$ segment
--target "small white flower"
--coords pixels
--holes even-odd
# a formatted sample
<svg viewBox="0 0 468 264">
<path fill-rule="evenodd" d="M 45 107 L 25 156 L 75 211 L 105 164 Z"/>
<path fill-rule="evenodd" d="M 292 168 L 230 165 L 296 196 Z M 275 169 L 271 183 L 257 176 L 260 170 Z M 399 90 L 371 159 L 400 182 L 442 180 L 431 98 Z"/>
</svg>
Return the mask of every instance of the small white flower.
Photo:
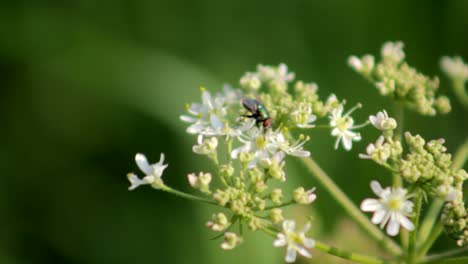
<svg viewBox="0 0 468 264">
<path fill-rule="evenodd" d="M 212 176 L 210 173 L 206 173 L 200 172 L 197 177 L 196 173 L 191 173 L 187 175 L 188 183 L 189 181 L 190 186 L 196 189 L 200 189 L 201 191 L 206 193 L 210 193 L 209 186 L 211 182 L 212 178 Z"/>
<path fill-rule="evenodd" d="M 283 182 L 286 181 L 286 174 L 283 169 L 284 165 L 285 165 L 285 161 L 283 160 L 285 156 L 284 152 L 279 152 L 275 153 L 271 158 L 265 158 L 261 160 L 261 165 L 266 169 L 268 170 L 268 174 L 272 176 L 275 179 L 277 179 Z"/>
<path fill-rule="evenodd" d="M 297 106 L 296 110 L 292 111 L 291 116 L 292 121 L 295 122 L 297 127 L 302 128 L 312 128 L 316 125 L 311 124 L 318 118 L 316 116 L 312 114 L 312 107 L 310 103 L 302 102 Z"/>
<path fill-rule="evenodd" d="M 198 144 L 193 146 L 192 148 L 193 152 L 198 154 L 205 155 L 212 155 L 216 153 L 216 149 L 218 145 L 218 139 L 215 137 L 211 137 L 207 139 L 203 139 L 203 135 L 199 135 L 197 139 Z"/>
<path fill-rule="evenodd" d="M 316 200 L 317 196 L 315 193 L 315 187 L 311 189 L 306 191 L 303 187 L 298 187 L 293 193 L 293 197 L 295 201 L 299 204 L 310 204 Z"/>
<path fill-rule="evenodd" d="M 458 80 L 466 81 L 468 78 L 468 65 L 463 62 L 462 58 L 458 57 L 458 56 L 451 58 L 447 56 L 443 56 L 440 63 L 442 69 L 451 79 Z"/>
<path fill-rule="evenodd" d="M 207 91 L 201 88 L 201 93 L 202 103 L 193 103 L 187 106 L 187 110 L 190 115 L 181 115 L 180 119 L 185 122 L 192 123 L 187 129 L 187 132 L 191 134 L 199 134 L 207 136 L 215 136 L 220 135 L 235 136 L 241 133 L 236 129 L 228 128 L 226 124 L 227 107 L 232 104 L 238 103 L 242 95 L 242 94 L 239 90 L 235 90 L 227 86 L 225 86 L 222 93 L 219 93 L 213 96 Z"/>
<path fill-rule="evenodd" d="M 391 155 L 391 147 L 389 144 L 385 143 L 385 138 L 381 135 L 377 140 L 374 146 L 373 142 L 367 146 L 366 150 L 367 154 L 359 154 L 359 157 L 363 159 L 371 159 L 375 161 L 380 164 L 382 164 L 386 162 Z"/>
<path fill-rule="evenodd" d="M 269 139 L 271 142 L 273 146 L 289 155 L 297 157 L 306 157 L 310 156 L 310 152 L 305 150 L 303 150 L 303 146 L 309 139 L 309 138 L 302 135 L 299 138 L 296 142 L 292 143 L 289 142 L 281 131 L 277 131 L 275 132 L 269 133 Z"/>
<path fill-rule="evenodd" d="M 135 155 L 135 160 L 140 170 L 145 173 L 145 178 L 144 176 L 141 180 L 136 174 L 130 173 L 126 176 L 132 185 L 128 189 L 131 191 L 141 185 L 150 184 L 154 188 L 159 189 L 163 183 L 161 178 L 164 171 L 169 164 L 163 164 L 164 160 L 164 153 L 161 153 L 160 160 L 158 163 L 153 164 L 149 164 L 145 155 L 139 153 Z"/>
<path fill-rule="evenodd" d="M 400 41 L 396 41 L 398 42 L 388 42 L 384 43 L 384 44 L 381 51 L 382 57 L 387 60 L 398 63 L 402 61 L 405 57 L 405 54 L 403 50 L 404 44 Z"/>
<path fill-rule="evenodd" d="M 245 145 L 243 145 L 235 149 L 231 153 L 231 157 L 234 159 L 238 159 L 241 153 L 249 153 L 253 158 L 247 167 L 252 168 L 256 166 L 257 162 L 263 159 L 268 159 L 272 157 L 278 151 L 278 147 L 271 142 L 271 138 L 270 131 L 265 132 L 264 134 L 263 129 L 260 129 L 255 127 L 245 132 L 237 139 Z"/>
<path fill-rule="evenodd" d="M 241 239 L 238 235 L 232 232 L 226 232 L 224 235 L 224 240 L 220 245 L 223 250 L 230 250 L 234 249 L 237 245 L 241 243 L 242 240 Z"/>
<path fill-rule="evenodd" d="M 277 67 L 275 67 L 260 65 L 258 65 L 257 70 L 258 73 L 260 77 L 263 82 L 275 81 L 282 82 L 288 82 L 292 81 L 295 77 L 295 73 L 288 72 L 288 68 L 286 64 L 282 63 Z"/>
<path fill-rule="evenodd" d="M 388 116 L 387 112 L 384 110 L 382 111 L 377 113 L 376 116 L 372 115 L 369 116 L 369 120 L 374 127 L 378 129 L 383 131 L 388 130 L 392 130 L 396 128 L 397 126 L 396 120 Z"/>
<path fill-rule="evenodd" d="M 311 253 L 307 250 L 315 247 L 315 242 L 312 238 L 307 238 L 305 234 L 310 228 L 310 223 L 307 223 L 303 229 L 295 232 L 296 225 L 294 220 L 285 220 L 283 223 L 283 231 L 277 234 L 277 237 L 273 244 L 276 247 L 287 247 L 287 252 L 285 258 L 286 262 L 290 263 L 295 262 L 297 253 L 308 258 L 312 257 Z"/>
<path fill-rule="evenodd" d="M 360 208 L 365 212 L 374 212 L 371 222 L 374 224 L 380 224 L 381 229 L 387 224 L 386 233 L 391 236 L 396 236 L 399 232 L 400 226 L 401 226 L 410 231 L 414 230 L 414 224 L 407 217 L 412 213 L 413 207 L 413 202 L 407 200 L 407 189 L 399 188 L 392 189 L 389 187 L 382 189 L 381 185 L 376 181 L 372 181 L 370 186 L 373 191 L 380 199 L 375 199 L 369 198 L 362 201 Z"/>
<path fill-rule="evenodd" d="M 350 56 L 348 60 L 348 65 L 356 71 L 361 73 L 368 74 L 373 70 L 375 64 L 374 57 L 371 55 L 364 55 L 361 60 L 355 56 Z"/>
<path fill-rule="evenodd" d="M 340 105 L 332 110 L 330 118 L 330 126 L 333 127 L 331 134 L 333 136 L 337 136 L 337 139 L 335 143 L 335 149 L 337 149 L 339 145 L 340 141 L 342 141 L 343 147 L 347 150 L 351 150 L 352 146 L 352 141 L 359 141 L 361 138 L 360 134 L 349 130 L 353 128 L 354 120 L 349 116 L 356 107 L 352 109 L 343 115 L 343 105 Z"/>
</svg>

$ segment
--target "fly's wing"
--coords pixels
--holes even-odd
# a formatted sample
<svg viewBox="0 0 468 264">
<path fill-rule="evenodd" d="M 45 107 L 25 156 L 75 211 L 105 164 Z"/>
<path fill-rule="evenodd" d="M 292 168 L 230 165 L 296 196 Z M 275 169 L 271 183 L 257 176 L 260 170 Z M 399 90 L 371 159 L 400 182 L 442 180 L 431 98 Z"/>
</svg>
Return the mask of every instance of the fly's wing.
<svg viewBox="0 0 468 264">
<path fill-rule="evenodd" d="M 244 98 L 243 100 L 242 98 L 242 103 L 243 107 L 253 114 L 256 114 L 258 110 L 258 108 L 259 102 L 256 100 L 248 98 Z"/>
</svg>

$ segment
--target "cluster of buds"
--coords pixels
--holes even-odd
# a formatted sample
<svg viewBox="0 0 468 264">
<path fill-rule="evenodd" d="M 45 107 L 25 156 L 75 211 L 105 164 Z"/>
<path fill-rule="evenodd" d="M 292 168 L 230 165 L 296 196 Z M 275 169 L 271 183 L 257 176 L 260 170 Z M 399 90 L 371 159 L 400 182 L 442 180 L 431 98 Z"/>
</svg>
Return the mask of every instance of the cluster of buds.
<svg viewBox="0 0 468 264">
<path fill-rule="evenodd" d="M 451 109 L 449 99 L 445 96 L 441 95 L 436 98 L 436 93 L 439 87 L 439 80 L 437 77 L 431 78 L 419 72 L 405 62 L 405 55 L 402 42 L 386 42 L 381 49 L 381 60 L 377 63 L 372 55 L 364 55 L 361 59 L 355 56 L 351 56 L 348 61 L 349 65 L 366 79 L 373 83 L 383 96 L 388 96 L 403 102 L 408 106 L 421 114 L 433 116 L 437 113 L 448 113 Z"/>
</svg>

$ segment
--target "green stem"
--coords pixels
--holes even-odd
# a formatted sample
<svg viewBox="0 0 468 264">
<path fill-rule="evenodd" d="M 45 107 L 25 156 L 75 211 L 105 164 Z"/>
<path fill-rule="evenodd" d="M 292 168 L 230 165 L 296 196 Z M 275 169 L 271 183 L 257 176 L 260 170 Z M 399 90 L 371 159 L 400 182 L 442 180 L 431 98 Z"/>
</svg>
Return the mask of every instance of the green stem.
<svg viewBox="0 0 468 264">
<path fill-rule="evenodd" d="M 404 106 L 403 102 L 398 102 L 398 100 L 395 104 L 395 116 L 397 123 L 397 127 L 395 132 L 394 139 L 396 141 L 402 142 L 403 133 L 404 129 Z M 400 175 L 396 173 L 393 173 L 393 186 L 396 187 L 401 187 L 402 185 L 402 180 Z"/>
<path fill-rule="evenodd" d="M 293 204 L 296 202 L 293 200 L 290 201 L 282 204 L 269 206 L 264 208 L 264 210 L 269 210 L 271 209 L 285 207 Z"/>
<path fill-rule="evenodd" d="M 464 142 L 459 148 L 455 154 L 453 159 L 453 163 L 452 167 L 455 169 L 459 169 L 463 167 L 468 157 L 468 137 L 467 137 Z"/>
<path fill-rule="evenodd" d="M 422 192 L 420 189 L 416 189 L 415 201 L 415 205 L 414 208 L 415 214 L 413 217 L 413 222 L 415 227 L 413 231 L 410 234 L 408 247 L 407 262 L 408 263 L 410 264 L 415 263 L 416 250 L 416 240 L 418 231 L 420 215 L 422 202 Z"/>
<path fill-rule="evenodd" d="M 375 239 L 381 243 L 388 251 L 395 255 L 400 255 L 402 252 L 401 248 L 392 240 L 387 237 L 379 228 L 372 224 L 370 222 L 364 214 L 353 203 L 333 181 L 318 165 L 311 157 L 306 158 L 301 159 L 305 165 L 309 170 L 316 178 L 329 192 L 332 196 L 359 225 L 365 230 Z"/>
<path fill-rule="evenodd" d="M 388 263 L 390 262 L 386 261 L 370 256 L 360 254 L 348 251 L 343 250 L 329 245 L 322 242 L 316 241 L 315 248 L 323 252 L 345 259 L 353 261 L 358 263 L 373 264 L 379 264 Z"/>
<path fill-rule="evenodd" d="M 426 254 L 432 246 L 435 241 L 436 241 L 443 229 L 443 224 L 440 220 L 434 227 L 428 237 L 421 246 L 419 250 L 418 255 L 420 257 L 425 256 Z"/>
<path fill-rule="evenodd" d="M 428 239 L 429 235 L 435 224 L 438 218 L 439 214 L 440 211 L 444 204 L 444 201 L 440 199 L 436 198 L 437 199 L 434 199 L 422 223 L 418 232 L 417 241 L 419 241 L 419 246 Z"/>
<path fill-rule="evenodd" d="M 430 255 L 423 259 L 422 263 L 433 263 L 442 259 L 460 254 L 465 252 L 468 251 L 468 247 L 464 247 L 466 248 L 460 248 L 444 252 L 436 254 Z"/>
<path fill-rule="evenodd" d="M 186 193 L 176 190 L 166 185 L 165 185 L 161 187 L 161 191 L 162 190 L 180 197 L 191 200 L 205 203 L 214 205 L 218 205 L 216 202 L 205 198 L 196 196 Z"/>
<path fill-rule="evenodd" d="M 464 109 L 468 109 L 468 94 L 465 89 L 465 86 L 463 81 L 454 81 L 453 83 L 454 91 L 461 104 L 466 108 Z"/>
</svg>

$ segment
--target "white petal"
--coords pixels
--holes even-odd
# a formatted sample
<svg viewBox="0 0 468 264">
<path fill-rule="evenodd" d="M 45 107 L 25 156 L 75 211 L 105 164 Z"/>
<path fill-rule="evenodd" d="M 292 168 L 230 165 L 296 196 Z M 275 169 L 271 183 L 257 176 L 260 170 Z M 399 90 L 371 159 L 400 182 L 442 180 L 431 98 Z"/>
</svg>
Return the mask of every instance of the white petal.
<svg viewBox="0 0 468 264">
<path fill-rule="evenodd" d="M 306 248 L 302 247 L 299 247 L 297 250 L 298 253 L 303 256 L 309 258 L 310 258 L 313 256 L 309 253 L 311 252 L 308 252 Z"/>
<path fill-rule="evenodd" d="M 396 236 L 399 232 L 400 225 L 398 221 L 392 217 L 391 217 L 386 229 L 387 234 L 391 236 Z"/>
<path fill-rule="evenodd" d="M 315 247 L 315 240 L 309 238 L 305 238 L 303 242 L 304 246 L 308 248 L 312 248 Z"/>
<path fill-rule="evenodd" d="M 295 221 L 291 220 L 285 220 L 283 223 L 283 230 L 287 232 L 290 232 L 295 230 Z"/>
<path fill-rule="evenodd" d="M 343 146 L 346 149 L 344 150 L 348 150 L 348 151 L 352 149 L 352 138 L 346 137 L 346 136 L 342 138 Z"/>
<path fill-rule="evenodd" d="M 301 150 L 296 150 L 292 152 L 289 152 L 290 155 L 297 157 L 308 157 L 310 156 L 310 152 L 309 151 Z"/>
<path fill-rule="evenodd" d="M 202 101 L 203 105 L 209 106 L 212 109 L 213 106 L 212 105 L 211 94 L 209 92 L 205 91 L 203 91 L 202 94 Z"/>
<path fill-rule="evenodd" d="M 181 120 L 185 122 L 193 123 L 197 121 L 198 119 L 188 116 L 184 115 L 181 115 L 180 117 L 180 121 Z"/>
<path fill-rule="evenodd" d="M 139 153 L 135 155 L 135 160 L 137 164 L 137 165 L 141 171 L 143 171 L 146 175 L 150 175 L 153 173 L 153 169 L 151 165 L 148 162 L 146 156 L 140 153 Z"/>
<path fill-rule="evenodd" d="M 400 224 L 406 229 L 410 231 L 413 231 L 414 229 L 414 225 L 406 216 L 399 214 L 398 216 Z"/>
<path fill-rule="evenodd" d="M 300 230 L 300 233 L 304 233 L 304 234 L 308 232 L 308 231 L 311 227 L 311 226 L 310 222 L 307 222 L 305 226 Z"/>
<path fill-rule="evenodd" d="M 135 189 L 139 186 L 143 184 L 145 182 L 138 178 L 138 176 L 133 173 L 129 173 L 128 175 L 127 173 L 127 177 L 131 185 L 131 186 L 128 187 L 128 190 L 131 191 Z"/>
<path fill-rule="evenodd" d="M 360 206 L 361 210 L 365 212 L 372 212 L 377 211 L 380 207 L 381 206 L 379 201 L 375 199 L 369 198 L 364 200 L 363 201 Z"/>
<path fill-rule="evenodd" d="M 295 261 L 296 259 L 296 251 L 294 249 L 290 248 L 288 248 L 287 253 L 285 257 L 285 261 L 289 263 L 291 263 Z"/>
<path fill-rule="evenodd" d="M 286 237 L 283 235 L 285 234 L 279 233 L 276 240 L 275 241 L 274 239 L 273 246 L 278 247 L 282 247 L 286 245 L 287 244 Z"/>
<path fill-rule="evenodd" d="M 215 129 L 216 130 L 222 129 L 224 126 L 224 124 L 222 122 L 216 115 L 212 114 L 210 116 L 211 127 Z"/>
<path fill-rule="evenodd" d="M 161 153 L 160 155 L 160 159 L 157 164 L 154 165 L 161 166 L 162 166 L 164 161 L 165 157 L 164 153 Z"/>
<path fill-rule="evenodd" d="M 377 224 L 381 223 L 387 213 L 385 210 L 376 210 L 371 219 L 371 221 L 373 224 Z"/>
<path fill-rule="evenodd" d="M 383 190 L 379 182 L 374 180 L 372 182 L 371 180 L 370 186 L 372 190 L 376 195 L 380 196 L 380 195 L 383 191 Z"/>
</svg>

